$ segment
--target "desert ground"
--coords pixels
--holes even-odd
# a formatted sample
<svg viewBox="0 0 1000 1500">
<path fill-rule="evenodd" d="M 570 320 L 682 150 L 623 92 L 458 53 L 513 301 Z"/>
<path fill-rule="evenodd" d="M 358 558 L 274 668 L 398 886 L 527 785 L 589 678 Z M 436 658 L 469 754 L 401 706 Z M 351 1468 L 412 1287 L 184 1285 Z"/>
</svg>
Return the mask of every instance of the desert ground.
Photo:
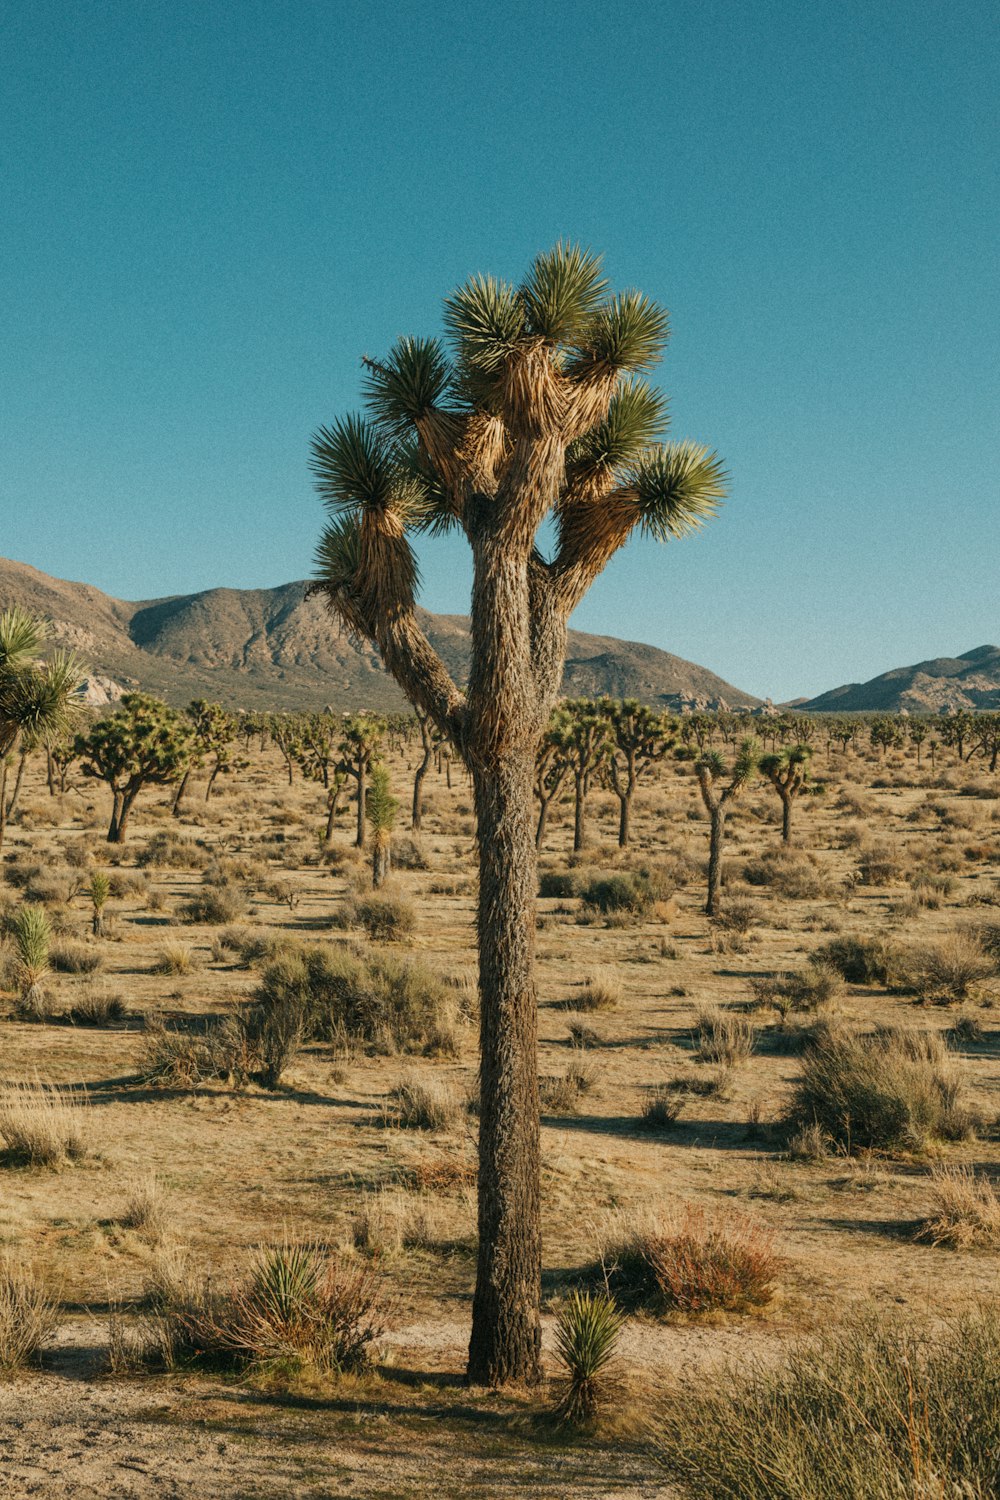
<svg viewBox="0 0 1000 1500">
<path fill-rule="evenodd" d="M 628 850 L 617 849 L 617 800 L 602 789 L 589 798 L 587 847 L 574 856 L 572 802 L 553 807 L 542 854 L 537 926 L 543 1153 L 545 1339 L 551 1388 L 493 1395 L 462 1383 L 475 1265 L 475 1118 L 467 1106 L 476 1082 L 474 913 L 476 860 L 470 785 L 456 764 L 430 771 L 420 836 L 409 833 L 408 801 L 419 744 L 398 744 L 386 758 L 401 807 L 388 895 L 404 912 L 398 935 L 368 937 L 361 919 L 370 883 L 367 855 L 353 848 L 354 810 L 345 801 L 331 854 L 322 853 L 323 788 L 288 774 L 275 748 L 251 745 L 248 768 L 217 782 L 210 801 L 195 779 L 175 819 L 170 786 L 142 793 L 124 846 L 104 842 L 111 801 L 102 785 L 73 778 L 66 794 L 50 797 L 35 756 L 18 819 L 8 832 L 0 891 L 7 923 L 20 902 L 44 905 L 53 931 L 52 965 L 36 1015 L 25 1015 L 12 977 L 3 993 L 2 1080 L 75 1090 L 84 1141 L 74 1157 L 50 1166 L 27 1165 L 9 1150 L 0 1169 L 0 1237 L 58 1296 L 58 1324 L 38 1367 L 0 1382 L 0 1471 L 10 1495 L 484 1497 L 679 1496 L 653 1454 L 658 1408 L 691 1384 L 728 1379 L 870 1303 L 925 1320 L 947 1319 L 995 1293 L 1000 1240 L 990 1230 L 935 1234 L 962 1168 L 994 1181 L 1000 1172 L 1000 1032 L 993 1018 L 1000 981 L 984 967 L 930 984 L 916 954 L 949 955 L 964 929 L 986 932 L 1000 902 L 1000 782 L 943 747 L 918 766 L 914 750 L 829 747 L 818 733 L 810 788 L 796 799 L 793 846 L 781 849 L 781 802 L 762 778 L 734 805 L 727 827 L 725 899 L 716 920 L 704 916 L 708 824 L 691 763 L 668 757 L 639 784 Z M 342 1378 L 143 1365 L 137 1354 L 150 1287 L 165 1259 L 221 1283 L 238 1276 L 258 1246 L 284 1241 L 318 1243 L 376 1276 L 385 1300 L 384 1326 L 371 1370 Z M 617 1383 L 596 1426 L 582 1434 L 545 1418 L 559 1384 L 551 1334 L 567 1294 L 610 1263 L 628 1226 L 687 1213 L 753 1228 L 777 1257 L 773 1285 L 756 1306 L 728 1313 L 636 1309 L 622 1334 Z M 368 951 L 428 969 L 437 977 L 447 1046 L 420 1049 L 309 1041 L 291 1059 L 278 1087 L 163 1068 L 164 1038 L 180 1049 L 247 1004 L 273 957 L 303 944 Z M 973 1127 L 964 1137 L 906 1150 L 823 1147 L 784 1126 L 811 1029 L 822 1024 L 858 1032 L 905 1026 L 943 1041 Z M 808 973 L 811 954 L 849 935 L 889 945 L 925 975 L 923 983 L 834 982 L 802 1004 L 785 1002 L 774 978 Z M 600 874 L 647 871 L 653 898 L 643 910 L 602 912 L 576 894 Z M 94 936 L 86 882 L 95 867 L 111 877 L 104 936 Z M 435 1107 L 415 1129 L 400 1102 L 415 1094 Z"/>
</svg>

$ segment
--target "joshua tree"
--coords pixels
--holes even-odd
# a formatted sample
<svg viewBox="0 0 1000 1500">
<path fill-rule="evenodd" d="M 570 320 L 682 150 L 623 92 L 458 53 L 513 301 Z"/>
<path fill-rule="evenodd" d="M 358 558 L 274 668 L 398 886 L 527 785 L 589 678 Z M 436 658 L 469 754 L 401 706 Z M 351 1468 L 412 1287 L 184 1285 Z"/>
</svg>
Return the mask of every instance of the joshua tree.
<svg viewBox="0 0 1000 1500">
<path fill-rule="evenodd" d="M 383 885 L 389 873 L 391 862 L 391 836 L 399 803 L 391 794 L 389 772 L 384 765 L 376 764 L 371 767 L 369 784 L 366 791 L 365 808 L 366 817 L 372 833 L 372 885 L 376 890 Z"/>
<path fill-rule="evenodd" d="M 536 827 L 535 844 L 536 850 L 541 849 L 546 829 L 549 809 L 552 802 L 559 794 L 571 770 L 570 762 L 567 756 L 559 710 L 553 714 L 549 727 L 537 749 L 533 790 L 539 804 L 539 813 Z"/>
<path fill-rule="evenodd" d="M 189 705 L 187 713 L 193 725 L 198 759 L 210 758 L 211 762 L 204 800 L 209 801 L 218 775 L 227 773 L 232 767 L 231 747 L 237 732 L 237 721 L 219 704 L 196 699 Z"/>
<path fill-rule="evenodd" d="M 188 720 L 157 700 L 143 694 L 127 694 L 114 715 L 97 723 L 87 735 L 78 737 L 76 744 L 85 776 L 106 781 L 113 793 L 113 808 L 107 839 L 111 843 L 124 843 L 131 810 L 139 791 L 147 784 L 168 784 L 183 775 L 193 750 L 193 732 Z"/>
<path fill-rule="evenodd" d="M 437 749 L 441 741 L 441 733 L 429 713 L 418 710 L 416 716 L 421 741 L 422 753 L 415 770 L 413 788 L 411 819 L 411 827 L 414 832 L 419 832 L 422 825 L 423 800 L 423 784 Z"/>
<path fill-rule="evenodd" d="M 318 548 L 318 585 L 347 629 L 372 642 L 417 709 L 430 713 L 471 772 L 478 827 L 479 863 L 480 1092 L 479 1245 L 468 1372 L 473 1383 L 538 1378 L 540 1342 L 539 1126 L 534 968 L 536 870 L 532 822 L 534 756 L 559 690 L 569 616 L 607 563 L 636 528 L 660 539 L 681 536 L 712 514 L 725 488 L 717 458 L 693 444 L 657 445 L 666 420 L 664 399 L 630 374 L 656 362 L 667 338 L 667 315 L 637 292 L 610 297 L 597 258 L 561 245 L 536 259 L 520 288 L 486 277 L 475 277 L 445 301 L 445 320 L 452 351 L 436 340 L 401 339 L 383 362 L 368 361 L 367 418 L 348 416 L 317 432 L 313 449 L 314 472 L 333 517 Z M 461 691 L 421 628 L 414 604 L 418 569 L 407 532 L 462 529 L 472 550 L 471 658 L 468 687 Z M 535 545 L 545 517 L 554 518 L 554 553 L 547 561 Z"/>
<path fill-rule="evenodd" d="M 587 838 L 586 821 L 586 805 L 593 777 L 605 764 L 610 750 L 611 732 L 608 721 L 597 702 L 586 699 L 566 700 L 557 713 L 557 731 L 560 735 L 562 753 L 568 762 L 574 781 L 575 803 L 573 849 L 578 852 L 583 848 Z"/>
<path fill-rule="evenodd" d="M 272 714 L 267 721 L 267 730 L 272 742 L 279 751 L 286 765 L 289 786 L 293 784 L 295 764 L 301 751 L 301 721 L 297 716 L 288 714 Z"/>
<path fill-rule="evenodd" d="M 792 816 L 794 801 L 808 777 L 809 764 L 813 753 L 810 746 L 801 743 L 776 753 L 765 756 L 760 760 L 759 768 L 777 790 L 782 802 L 782 840 L 787 844 L 791 842 Z"/>
<path fill-rule="evenodd" d="M 42 662 L 36 656 L 47 638 L 48 628 L 44 621 L 15 606 L 0 614 L 0 844 L 2 848 L 11 803 L 16 804 L 16 794 L 8 803 L 7 782 L 11 757 L 21 748 L 20 774 L 29 749 L 56 737 L 70 729 L 78 708 L 83 671 L 73 654 L 57 651 Z"/>
<path fill-rule="evenodd" d="M 759 744 L 754 738 L 747 738 L 742 742 L 727 785 L 720 786 L 719 782 L 727 773 L 725 762 L 718 752 L 709 752 L 698 760 L 695 767 L 703 800 L 710 817 L 710 845 L 706 915 L 713 917 L 717 915 L 722 879 L 722 854 L 726 818 L 730 803 L 735 800 L 752 780 L 757 772 L 759 759 Z"/>
<path fill-rule="evenodd" d="M 911 742 L 916 748 L 916 757 L 918 769 L 921 765 L 922 753 L 922 746 L 929 733 L 929 726 L 925 718 L 917 717 L 911 719 L 907 727 L 907 731 Z"/>
<path fill-rule="evenodd" d="M 654 762 L 662 758 L 676 742 L 676 727 L 671 719 L 631 698 L 617 702 L 604 698 L 600 706 L 610 726 L 612 745 L 607 764 L 610 783 L 620 804 L 618 847 L 626 847 L 629 841 L 631 802 L 639 779 Z"/>
<path fill-rule="evenodd" d="M 357 714 L 345 720 L 339 750 L 340 758 L 336 768 L 340 773 L 355 780 L 357 788 L 357 829 L 355 843 L 357 848 L 364 848 L 366 841 L 366 819 L 365 812 L 367 779 L 371 768 L 377 760 L 385 728 L 384 720 L 370 714 Z"/>
</svg>

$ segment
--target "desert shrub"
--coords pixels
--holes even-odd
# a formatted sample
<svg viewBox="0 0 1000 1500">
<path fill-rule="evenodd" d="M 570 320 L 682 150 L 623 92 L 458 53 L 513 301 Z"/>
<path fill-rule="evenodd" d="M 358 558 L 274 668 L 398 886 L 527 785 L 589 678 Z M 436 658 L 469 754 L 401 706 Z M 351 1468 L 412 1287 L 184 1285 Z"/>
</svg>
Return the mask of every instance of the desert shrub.
<svg viewBox="0 0 1000 1500">
<path fill-rule="evenodd" d="M 425 1080 L 409 1075 L 401 1079 L 390 1093 L 384 1116 L 386 1123 L 397 1128 L 442 1131 L 454 1128 L 464 1112 L 462 1102 L 450 1084 L 436 1080 Z"/>
<path fill-rule="evenodd" d="M 580 1425 L 593 1421 L 605 1396 L 624 1321 L 624 1315 L 606 1293 L 573 1291 L 558 1317 L 555 1334 L 555 1353 L 565 1373 L 562 1390 L 555 1411 L 560 1420 Z"/>
<path fill-rule="evenodd" d="M 167 943 L 160 949 L 152 969 L 154 974 L 179 976 L 190 973 L 193 967 L 194 956 L 190 947 L 183 943 Z"/>
<path fill-rule="evenodd" d="M 937 874 L 921 868 L 910 875 L 910 883 L 916 898 L 920 906 L 927 909 L 938 909 L 944 901 L 954 894 L 955 886 L 955 879 L 948 875 Z"/>
<path fill-rule="evenodd" d="M 603 1272 L 609 1289 L 623 1306 L 697 1315 L 717 1311 L 744 1312 L 771 1302 L 782 1263 L 766 1230 L 743 1216 L 711 1218 L 701 1209 L 687 1207 L 671 1220 L 636 1226 L 604 1256 Z"/>
<path fill-rule="evenodd" d="M 81 942 L 71 941 L 63 941 L 53 945 L 49 957 L 50 966 L 55 972 L 79 975 L 89 975 L 99 970 L 103 963 L 103 956 L 100 950 Z"/>
<path fill-rule="evenodd" d="M 401 835 L 393 839 L 392 848 L 392 860 L 394 867 L 399 869 L 424 871 L 429 868 L 428 860 L 420 844 L 411 836 Z"/>
<path fill-rule="evenodd" d="M 898 856 L 891 850 L 881 846 L 865 850 L 859 858 L 857 868 L 857 877 L 860 884 L 872 887 L 882 887 L 893 883 L 902 877 L 902 869 Z"/>
<path fill-rule="evenodd" d="M 809 962 L 802 970 L 775 975 L 756 976 L 749 980 L 756 1005 L 770 1006 L 778 1010 L 783 1017 L 792 1011 L 808 1011 L 831 1005 L 843 993 L 844 981 L 839 971 L 826 961 Z"/>
<path fill-rule="evenodd" d="M 727 897 L 720 901 L 717 913 L 713 920 L 715 926 L 726 932 L 745 936 L 754 926 L 761 925 L 761 909 L 758 903 L 749 899 L 738 897 Z"/>
<path fill-rule="evenodd" d="M 149 890 L 149 877 L 141 871 L 129 871 L 117 870 L 110 873 L 107 877 L 109 896 L 117 900 L 129 897 L 147 897 Z"/>
<path fill-rule="evenodd" d="M 1000 1404 L 996 1399 L 996 1371 L 1000 1362 L 1000 1314 L 987 1306 L 934 1333 L 907 1320 L 872 1311 L 853 1316 L 842 1326 L 794 1348 L 781 1367 L 765 1364 L 693 1383 L 671 1399 L 659 1417 L 656 1448 L 662 1463 L 691 1500 L 886 1500 L 890 1496 L 981 1500 L 1000 1492 Z"/>
<path fill-rule="evenodd" d="M 263 1013 L 278 1006 L 303 1008 L 303 1040 L 362 1044 L 386 1053 L 394 1050 L 453 1053 L 456 1001 L 442 980 L 422 965 L 374 953 L 358 954 L 331 947 L 318 946 L 287 952 L 265 967 L 254 1005 Z"/>
<path fill-rule="evenodd" d="M 579 875 L 573 871 L 548 871 L 542 873 L 539 878 L 539 897 L 546 898 L 568 899 L 574 897 L 579 893 Z"/>
<path fill-rule="evenodd" d="M 934 1202 L 931 1214 L 920 1224 L 915 1237 L 938 1246 L 960 1249 L 979 1247 L 1000 1248 L 1000 1198 L 989 1179 L 965 1167 L 936 1167 L 931 1174 Z"/>
<path fill-rule="evenodd" d="M 135 1177 L 125 1185 L 124 1200 L 117 1216 L 117 1223 L 123 1228 L 133 1231 L 151 1244 L 157 1244 L 162 1238 L 168 1222 L 167 1206 L 163 1194 L 161 1184 L 154 1174 Z"/>
<path fill-rule="evenodd" d="M 973 1132 L 974 1117 L 961 1101 L 961 1086 L 955 1063 L 939 1039 L 927 1033 L 887 1030 L 870 1036 L 831 1031 L 803 1056 L 802 1074 L 796 1085 L 787 1124 L 790 1135 L 805 1126 L 816 1124 L 827 1140 L 848 1153 L 868 1149 L 894 1152 L 920 1150 L 934 1141 L 965 1139 Z"/>
<path fill-rule="evenodd" d="M 644 1127 L 651 1130 L 665 1130 L 673 1126 L 679 1118 L 683 1107 L 683 1097 L 681 1093 L 664 1086 L 658 1086 L 649 1092 L 642 1104 L 640 1119 Z"/>
<path fill-rule="evenodd" d="M 86 1153 L 86 1119 L 84 1109 L 78 1097 L 70 1091 L 36 1082 L 5 1083 L 0 1089 L 0 1136 L 11 1158 L 15 1161 L 34 1166 L 53 1166 L 82 1158 Z"/>
<path fill-rule="evenodd" d="M 696 1019 L 693 1035 L 696 1056 L 699 1061 L 730 1066 L 747 1060 L 754 1050 L 756 1034 L 755 1029 L 745 1016 L 720 1009 L 703 1011 Z"/>
<path fill-rule="evenodd" d="M 548 1113 L 559 1115 L 571 1115 L 576 1113 L 582 1095 L 592 1087 L 596 1076 L 593 1067 L 584 1061 L 582 1057 L 577 1057 L 567 1067 L 562 1075 L 539 1079 L 539 1095 L 541 1108 Z"/>
<path fill-rule="evenodd" d="M 12 1372 L 37 1362 L 43 1345 L 54 1334 L 58 1321 L 58 1302 L 48 1287 L 30 1267 L 7 1254 L 0 1258 L 0 1370 Z"/>
<path fill-rule="evenodd" d="M 204 867 L 208 857 L 192 838 L 167 830 L 154 833 L 136 856 L 136 862 L 139 867 L 193 868 Z"/>
<path fill-rule="evenodd" d="M 384 1331 L 384 1299 L 379 1276 L 368 1266 L 351 1266 L 309 1247 L 288 1244 L 259 1250 L 248 1275 L 225 1291 L 217 1291 L 213 1282 L 192 1286 L 190 1281 L 165 1280 L 154 1291 L 159 1315 L 169 1331 L 168 1346 L 173 1363 L 185 1364 L 209 1363 L 239 1369 L 292 1371 L 310 1369 L 339 1374 L 362 1371 L 371 1361 L 373 1347 Z"/>
<path fill-rule="evenodd" d="M 572 1011 L 566 1018 L 566 1024 L 569 1038 L 573 1045 L 582 1049 L 594 1047 L 600 1044 L 601 1036 L 587 1016 Z"/>
<path fill-rule="evenodd" d="M 825 880 L 814 859 L 807 855 L 782 849 L 769 851 L 743 865 L 743 878 L 750 886 L 769 886 L 779 895 L 789 899 L 819 899 L 829 893 L 829 883 Z"/>
<path fill-rule="evenodd" d="M 356 1249 L 375 1256 L 398 1253 L 407 1248 L 430 1248 L 441 1240 L 438 1210 L 434 1201 L 427 1193 L 406 1191 L 400 1188 L 381 1187 L 373 1191 L 362 1191 L 351 1219 L 350 1228 L 351 1241 Z"/>
<path fill-rule="evenodd" d="M 246 913 L 248 902 L 247 895 L 242 888 L 232 885 L 209 885 L 195 894 L 179 908 L 181 917 L 184 922 L 211 925 L 221 925 L 233 923 Z"/>
<path fill-rule="evenodd" d="M 655 898 L 647 876 L 627 872 L 595 877 L 581 887 L 580 892 L 584 906 L 605 915 L 620 913 L 637 918 L 647 913 Z"/>
<path fill-rule="evenodd" d="M 381 893 L 365 896 L 358 896 L 345 901 L 333 918 L 332 925 L 348 928 L 358 926 L 362 927 L 372 941 L 397 941 L 409 935 L 414 929 L 416 920 L 414 907 L 411 903 L 399 897 Z"/>
<path fill-rule="evenodd" d="M 899 957 L 884 939 L 875 937 L 870 938 L 857 935 L 846 935 L 832 939 L 814 952 L 811 960 L 831 965 L 848 983 L 889 985 L 893 982 L 899 966 Z"/>
<path fill-rule="evenodd" d="M 127 1014 L 127 1008 L 121 998 L 102 989 L 90 988 L 76 998 L 68 1013 L 70 1019 L 75 1025 L 99 1028 L 109 1026 L 123 1021 Z"/>
<path fill-rule="evenodd" d="M 613 973 L 604 970 L 594 972 L 585 979 L 582 990 L 574 999 L 574 1008 L 585 1013 L 614 1010 L 621 1003 L 623 996 L 623 988 L 621 983 Z"/>
<path fill-rule="evenodd" d="M 148 1023 L 138 1067 L 139 1075 L 146 1082 L 165 1087 L 189 1088 L 205 1082 L 224 1081 L 239 1085 L 245 1084 L 253 1075 L 259 1063 L 241 1017 L 215 1017 L 201 1034 L 196 1034 L 166 1026 L 158 1022 Z"/>
<path fill-rule="evenodd" d="M 906 964 L 908 982 L 922 999 L 941 1004 L 959 1003 L 967 999 L 972 990 L 996 972 L 996 960 L 988 954 L 974 932 L 959 930 L 933 943 L 928 943 L 915 950 L 909 957 Z"/>
</svg>

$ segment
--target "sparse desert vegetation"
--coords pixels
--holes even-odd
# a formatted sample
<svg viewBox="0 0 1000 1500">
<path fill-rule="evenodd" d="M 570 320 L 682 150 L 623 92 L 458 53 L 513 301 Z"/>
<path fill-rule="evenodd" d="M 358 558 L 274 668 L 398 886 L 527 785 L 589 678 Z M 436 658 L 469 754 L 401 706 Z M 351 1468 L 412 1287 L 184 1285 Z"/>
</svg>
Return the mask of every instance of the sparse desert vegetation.
<svg viewBox="0 0 1000 1500">
<path fill-rule="evenodd" d="M 796 797 L 793 847 L 783 850 L 773 791 L 753 777 L 728 807 L 715 916 L 704 913 L 710 822 L 687 741 L 740 745 L 744 726 L 726 714 L 675 721 L 634 791 L 623 848 L 620 797 L 598 779 L 586 798 L 586 846 L 576 851 L 572 779 L 550 799 L 540 856 L 536 930 L 543 1177 L 545 1391 L 474 1398 L 504 1426 L 496 1474 L 539 1455 L 547 1420 L 579 1447 L 580 1475 L 617 1433 L 621 1473 L 679 1495 L 771 1493 L 748 1473 L 729 1491 L 739 1433 L 777 1403 L 836 1434 L 848 1418 L 809 1384 L 802 1341 L 821 1335 L 820 1358 L 847 1380 L 867 1339 L 887 1390 L 915 1338 L 917 1378 L 940 1426 L 920 1429 L 928 1454 L 953 1451 L 940 1326 L 951 1318 L 977 1360 L 993 1336 L 990 1308 L 1000 1257 L 995 1089 L 1000 1088 L 998 923 L 1000 826 L 979 769 L 942 748 L 918 769 L 912 744 L 877 752 L 861 723 L 842 749 L 835 720 L 755 720 L 762 756 L 810 732 L 809 780 Z M 420 1414 L 425 1398 L 406 1370 L 434 1379 L 443 1442 L 453 1435 L 476 1254 L 477 1002 L 474 978 L 475 860 L 464 775 L 432 757 L 422 776 L 420 832 L 383 827 L 377 893 L 351 798 L 342 795 L 332 824 L 303 728 L 250 714 L 230 716 L 240 767 L 200 796 L 210 769 L 196 771 L 175 814 L 176 785 L 146 787 L 121 846 L 108 845 L 106 797 L 93 779 L 49 796 L 43 756 L 30 757 L 3 858 L 4 1083 L 0 1101 L 6 1259 L 0 1289 L 1 1359 L 22 1381 L 57 1377 L 85 1332 L 94 1379 L 108 1368 L 126 1393 L 181 1372 L 195 1412 L 235 1380 L 250 1413 L 264 1391 L 354 1393 L 363 1410 Z M 425 754 L 417 725 L 401 718 L 378 721 L 379 765 L 402 806 Z M 678 1357 L 693 1371 L 736 1360 L 725 1398 L 675 1381 Z M 776 1463 L 799 1463 L 802 1439 L 770 1417 L 762 1432 Z M 974 860 L 952 818 L 972 802 L 986 809 Z M 842 1471 L 868 1485 L 871 1458 L 846 1447 Z M 870 1322 L 869 1297 L 896 1304 L 908 1322 Z M 877 1441 L 900 1450 L 887 1412 Z M 844 840 L 863 798 L 865 831 Z M 900 908 L 900 884 L 928 898 Z M 524 1410 L 538 1413 L 538 1437 L 526 1435 Z"/>
</svg>

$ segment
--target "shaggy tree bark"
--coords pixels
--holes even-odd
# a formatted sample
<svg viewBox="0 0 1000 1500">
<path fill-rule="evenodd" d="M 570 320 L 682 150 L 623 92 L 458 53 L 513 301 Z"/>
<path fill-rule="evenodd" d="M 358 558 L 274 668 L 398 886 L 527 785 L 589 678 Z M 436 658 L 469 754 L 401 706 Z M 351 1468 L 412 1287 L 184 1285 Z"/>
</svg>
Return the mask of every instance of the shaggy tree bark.
<svg viewBox="0 0 1000 1500">
<path fill-rule="evenodd" d="M 717 915 L 722 883 L 722 852 L 724 840 L 726 815 L 725 806 L 721 802 L 710 811 L 710 846 L 708 868 L 706 914 L 712 918 Z"/>
</svg>

